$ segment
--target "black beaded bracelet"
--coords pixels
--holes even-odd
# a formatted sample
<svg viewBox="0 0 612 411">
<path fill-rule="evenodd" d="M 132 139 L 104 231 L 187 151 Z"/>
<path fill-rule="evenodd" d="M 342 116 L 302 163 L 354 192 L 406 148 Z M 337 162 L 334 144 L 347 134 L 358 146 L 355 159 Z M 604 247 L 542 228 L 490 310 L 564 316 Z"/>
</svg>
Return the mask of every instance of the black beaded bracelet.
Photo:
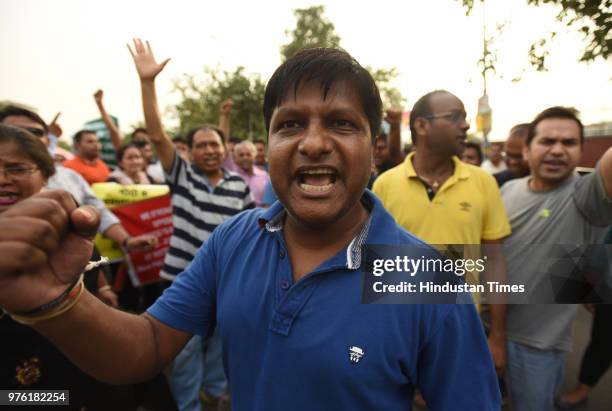
<svg viewBox="0 0 612 411">
<path fill-rule="evenodd" d="M 21 316 L 36 316 L 48 311 L 60 305 L 79 282 L 83 275 L 81 274 L 75 278 L 75 279 L 66 290 L 53 300 L 27 312 L 13 313 Z"/>
</svg>

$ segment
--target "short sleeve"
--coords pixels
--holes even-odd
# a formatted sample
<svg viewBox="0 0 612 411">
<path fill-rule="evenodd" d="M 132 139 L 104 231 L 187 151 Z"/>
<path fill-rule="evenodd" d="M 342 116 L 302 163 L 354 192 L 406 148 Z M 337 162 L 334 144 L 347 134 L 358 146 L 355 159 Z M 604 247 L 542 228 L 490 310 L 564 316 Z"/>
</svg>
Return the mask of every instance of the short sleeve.
<svg viewBox="0 0 612 411">
<path fill-rule="evenodd" d="M 595 172 L 579 178 L 576 184 L 573 196 L 575 204 L 587 221 L 593 225 L 603 227 L 612 224 L 612 199 L 608 198 L 605 189 L 602 177 L 599 171 L 599 166 Z"/>
<path fill-rule="evenodd" d="M 479 318 L 473 304 L 456 304 L 451 307 L 440 325 L 427 340 L 420 351 L 417 368 L 417 384 L 427 402 L 428 408 L 433 411 L 469 410 L 498 411 L 501 407 L 501 396 L 493 363 Z"/>
<path fill-rule="evenodd" d="M 186 164 L 184 160 L 178 154 L 177 150 L 174 150 L 174 156 L 170 170 L 164 170 L 164 176 L 166 180 L 170 186 L 174 186 L 178 184 L 180 176 L 181 171 L 185 168 Z"/>
<path fill-rule="evenodd" d="M 482 175 L 486 207 L 482 229 L 481 239 L 486 240 L 498 240 L 511 235 L 511 228 L 501 195 L 499 188 L 495 179 L 490 175 Z"/>
</svg>

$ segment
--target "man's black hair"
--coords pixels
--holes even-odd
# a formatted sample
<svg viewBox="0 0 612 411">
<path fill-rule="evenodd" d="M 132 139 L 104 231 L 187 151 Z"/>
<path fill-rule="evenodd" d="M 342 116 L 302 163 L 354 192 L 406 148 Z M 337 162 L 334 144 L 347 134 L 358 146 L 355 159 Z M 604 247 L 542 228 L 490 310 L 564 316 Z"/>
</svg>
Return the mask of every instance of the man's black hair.
<svg viewBox="0 0 612 411">
<path fill-rule="evenodd" d="M 79 144 L 82 138 L 85 134 L 92 134 L 97 135 L 97 133 L 95 131 L 87 129 L 82 129 L 75 133 L 73 137 L 73 145 Z"/>
<path fill-rule="evenodd" d="M 584 127 L 578 116 L 578 112 L 575 108 L 571 108 L 558 106 L 554 106 L 546 109 L 537 115 L 535 119 L 530 123 L 526 141 L 526 145 L 529 146 L 535 136 L 537 124 L 546 119 L 554 118 L 563 119 L 569 119 L 574 121 L 578 124 L 580 133 L 580 144 L 582 145 L 584 141 Z"/>
<path fill-rule="evenodd" d="M 530 123 L 522 123 L 512 127 L 510 131 L 509 136 L 513 136 L 516 135 L 525 139 L 528 134 L 530 125 Z"/>
<path fill-rule="evenodd" d="M 173 143 L 180 143 L 187 144 L 187 140 L 183 137 L 180 135 L 178 135 L 172 138 L 172 140 Z"/>
<path fill-rule="evenodd" d="M 134 148 L 140 151 L 141 147 L 137 146 L 139 145 L 133 142 L 128 143 L 122 144 L 116 153 L 116 159 L 118 164 L 122 161 L 126 151 L 130 148 Z"/>
<path fill-rule="evenodd" d="M 148 133 L 146 129 L 142 127 L 137 127 L 132 131 L 131 136 L 132 140 L 136 134 L 139 133 L 144 133 L 148 135 Z"/>
<path fill-rule="evenodd" d="M 263 144 L 265 147 L 266 143 L 263 139 L 259 138 L 255 139 L 254 139 L 251 141 L 255 144 Z"/>
<path fill-rule="evenodd" d="M 410 127 L 412 142 L 416 147 L 417 137 L 415 126 L 415 122 L 417 118 L 429 116 L 429 115 L 433 114 L 430 103 L 430 98 L 434 95 L 444 93 L 449 94 L 453 94 L 445 90 L 440 89 L 429 92 L 418 99 L 411 110 L 409 122 L 410 122 Z"/>
<path fill-rule="evenodd" d="M 274 109 L 280 105 L 291 91 L 296 97 L 299 87 L 304 83 L 313 82 L 318 83 L 325 99 L 335 84 L 341 81 L 347 81 L 357 92 L 363 110 L 368 120 L 372 139 L 378 134 L 382 118 L 382 103 L 378 89 L 370 73 L 345 51 L 332 48 L 311 48 L 302 50 L 286 61 L 275 71 L 267 84 L 265 92 L 263 111 L 266 128 L 270 133 L 270 123 Z"/>
<path fill-rule="evenodd" d="M 190 130 L 187 134 L 186 139 L 187 144 L 190 150 L 192 148 L 194 136 L 198 131 L 203 130 L 210 130 L 217 133 L 221 141 L 221 145 L 225 146 L 225 137 L 223 132 L 221 129 L 214 125 L 205 124 L 194 128 Z"/>
<path fill-rule="evenodd" d="M 467 141 L 465 144 L 465 149 L 471 148 L 475 150 L 476 150 L 480 163 L 482 163 L 484 158 L 483 159 L 483 154 L 481 145 L 477 143 L 471 141 Z"/>
<path fill-rule="evenodd" d="M 228 138 L 228 142 L 235 144 L 238 144 L 242 142 L 243 140 L 240 138 L 235 136 L 231 136 Z"/>
<path fill-rule="evenodd" d="M 27 109 L 13 105 L 9 105 L 0 110 L 0 123 L 2 123 L 7 117 L 12 116 L 23 116 L 28 118 L 42 126 L 44 128 L 45 134 L 48 133 L 48 126 L 41 117 L 37 114 Z"/>
</svg>

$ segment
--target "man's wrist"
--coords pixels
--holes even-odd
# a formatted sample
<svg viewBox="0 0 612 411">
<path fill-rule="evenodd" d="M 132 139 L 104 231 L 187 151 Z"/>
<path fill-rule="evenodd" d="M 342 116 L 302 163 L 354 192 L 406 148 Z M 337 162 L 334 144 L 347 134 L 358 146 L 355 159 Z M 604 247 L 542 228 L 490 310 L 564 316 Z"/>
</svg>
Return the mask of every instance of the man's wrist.
<svg viewBox="0 0 612 411">
<path fill-rule="evenodd" d="M 128 249 L 128 243 L 131 239 L 132 237 L 128 235 L 128 236 L 124 238 L 121 242 L 121 246 L 126 249 Z"/>
<path fill-rule="evenodd" d="M 72 308 L 79 300 L 84 290 L 84 274 L 81 274 L 65 291 L 53 300 L 27 312 L 20 313 L 6 312 L 8 314 L 16 321 L 22 324 L 31 325 L 60 316 Z"/>
</svg>

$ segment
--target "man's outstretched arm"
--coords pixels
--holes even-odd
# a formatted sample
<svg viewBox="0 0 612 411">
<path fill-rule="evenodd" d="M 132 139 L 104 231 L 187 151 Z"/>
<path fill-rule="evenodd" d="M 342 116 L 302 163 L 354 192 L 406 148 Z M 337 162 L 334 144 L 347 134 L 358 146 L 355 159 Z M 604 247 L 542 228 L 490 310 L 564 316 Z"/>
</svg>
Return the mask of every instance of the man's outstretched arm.
<svg viewBox="0 0 612 411">
<path fill-rule="evenodd" d="M 155 78 L 163 69 L 170 59 L 166 59 L 160 63 L 156 61 L 151 48 L 148 42 L 143 43 L 140 39 L 135 39 L 132 48 L 128 45 L 128 49 L 132 55 L 137 72 L 140 79 L 142 96 L 143 110 L 146 128 L 164 170 L 168 171 L 171 169 L 175 151 L 175 147 L 163 128 L 157 98 L 155 86 Z"/>
<path fill-rule="evenodd" d="M 86 290 L 77 304 L 66 313 L 56 318 L 36 324 L 32 327 L 45 336 L 66 355 L 68 359 L 87 373 L 100 380 L 113 384 L 130 384 L 147 380 L 161 371 L 179 352 L 192 335 L 167 326 L 146 313 L 141 315 L 130 314 L 108 306 Z"/>
<path fill-rule="evenodd" d="M 600 161 L 600 172 L 604 183 L 604 187 L 608 198 L 612 198 L 612 148 L 609 148 L 603 155 Z"/>
<path fill-rule="evenodd" d="M 81 296 L 71 308 L 56 317 L 57 308 L 38 309 L 58 300 L 77 279 L 91 256 L 93 245 L 91 239 L 95 234 L 100 218 L 94 207 L 86 206 L 77 208 L 72 196 L 63 190 L 49 190 L 18 203 L 0 215 L 0 253 L 3 257 L 0 261 L 0 307 L 22 322 L 29 323 L 54 344 L 72 361 L 84 371 L 101 380 L 117 384 L 141 381 L 155 374 L 176 355 L 192 335 L 166 326 L 146 314 L 139 316 L 122 312 L 106 305 L 85 290 Z"/>
<path fill-rule="evenodd" d="M 223 101 L 220 107 L 219 122 L 218 126 L 224 134 L 224 141 L 227 145 L 230 135 L 231 117 L 231 112 L 233 105 L 233 101 L 230 99 L 228 99 Z"/>
<path fill-rule="evenodd" d="M 109 132 L 113 146 L 118 151 L 122 144 L 122 139 L 120 135 L 119 131 L 117 127 L 110 116 L 107 112 L 103 103 L 103 90 L 99 89 L 94 94 L 94 99 L 95 101 L 102 119 L 106 127 Z"/>
</svg>

